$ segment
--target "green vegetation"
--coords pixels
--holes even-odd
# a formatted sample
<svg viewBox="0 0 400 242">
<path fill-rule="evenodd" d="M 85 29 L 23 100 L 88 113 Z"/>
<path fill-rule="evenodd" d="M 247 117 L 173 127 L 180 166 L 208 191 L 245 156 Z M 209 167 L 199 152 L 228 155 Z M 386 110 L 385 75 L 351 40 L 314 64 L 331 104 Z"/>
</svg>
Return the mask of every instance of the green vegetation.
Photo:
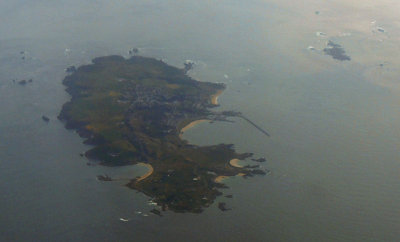
<svg viewBox="0 0 400 242">
<path fill-rule="evenodd" d="M 232 176 L 241 173 L 248 175 L 263 172 L 259 170 L 233 167 L 228 164 L 233 158 L 244 159 L 252 154 L 237 154 L 231 145 L 224 144 L 202 147 L 191 145 L 179 137 L 181 128 L 191 121 L 206 118 L 213 114 L 209 109 L 215 106 L 209 101 L 212 94 L 224 89 L 224 85 L 196 81 L 187 76 L 184 69 L 174 68 L 157 59 L 134 56 L 127 60 L 117 55 L 93 59 L 93 64 L 82 66 L 65 78 L 63 82 L 73 99 L 64 105 L 58 118 L 65 121 L 67 128 L 76 129 L 81 136 L 86 138 L 86 142 L 95 146 L 85 154 L 88 158 L 100 161 L 102 165 L 113 166 L 133 164 L 142 162 L 153 165 L 154 173 L 146 179 L 133 178 L 127 185 L 148 195 L 164 209 L 168 209 L 178 212 L 200 212 L 212 203 L 220 193 L 217 189 L 225 186 L 214 181 L 219 175 Z"/>
</svg>

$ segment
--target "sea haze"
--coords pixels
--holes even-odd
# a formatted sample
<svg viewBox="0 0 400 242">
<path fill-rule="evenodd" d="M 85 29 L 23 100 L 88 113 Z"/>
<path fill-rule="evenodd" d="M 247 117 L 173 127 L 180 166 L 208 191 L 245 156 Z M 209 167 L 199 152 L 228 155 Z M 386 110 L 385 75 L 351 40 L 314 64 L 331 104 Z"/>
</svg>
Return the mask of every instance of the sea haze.
<svg viewBox="0 0 400 242">
<path fill-rule="evenodd" d="M 399 90 L 399 2 L 386 0 L 380 1 L 364 0 L 324 2 L 313 0 L 295 2 L 287 0 L 215 1 L 138 0 L 134 1 L 96 1 L 2 0 L 0 4 L 0 178 L 0 241 L 75 240 L 79 241 L 144 240 L 249 241 L 397 241 L 400 237 L 400 157 L 398 146 L 400 137 Z M 134 166 L 113 168 L 87 165 L 87 160 L 79 155 L 89 149 L 75 132 L 67 130 L 57 118 L 62 106 L 69 98 L 62 83 L 67 66 L 87 64 L 95 57 L 114 54 L 126 56 L 131 48 L 138 48 L 142 55 L 161 59 L 169 64 L 181 67 L 187 59 L 197 63 L 188 74 L 199 81 L 224 82 L 228 87 L 219 98 L 220 109 L 240 111 L 271 134 L 266 136 L 240 118 L 228 122 L 203 122 L 184 133 L 183 137 L 198 145 L 232 143 L 239 152 L 253 152 L 256 157 L 265 157 L 267 161 L 261 165 L 270 171 L 266 176 L 245 179 L 237 177 L 227 179 L 224 195 L 233 194 L 232 198 L 220 197 L 214 205 L 198 215 L 167 212 L 162 218 L 148 213 L 153 207 L 146 196 L 124 187 L 122 183 L 106 183 L 97 181 L 96 176 L 103 173 L 117 178 L 135 177 L 146 172 L 144 167 Z M 350 60 L 341 61 L 325 53 L 330 41 L 340 46 Z M 225 202 L 231 210 L 224 213 L 218 209 L 218 202 Z M 33 81 L 23 85 L 17 83 L 22 79 Z M 47 123 L 42 120 L 43 114 L 51 120 Z"/>
</svg>

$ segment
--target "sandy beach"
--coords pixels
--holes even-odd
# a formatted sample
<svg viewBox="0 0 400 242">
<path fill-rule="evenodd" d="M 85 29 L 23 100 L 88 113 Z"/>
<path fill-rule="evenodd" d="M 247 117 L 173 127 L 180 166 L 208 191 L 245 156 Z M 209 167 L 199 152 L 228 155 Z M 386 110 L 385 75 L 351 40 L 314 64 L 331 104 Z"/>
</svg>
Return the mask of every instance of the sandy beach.
<svg viewBox="0 0 400 242">
<path fill-rule="evenodd" d="M 211 103 L 214 105 L 218 105 L 218 99 L 221 94 L 222 94 L 223 90 L 219 90 L 219 91 L 212 95 L 211 98 Z"/>
<path fill-rule="evenodd" d="M 233 159 L 229 161 L 229 164 L 234 167 L 238 168 L 242 168 L 244 167 L 237 163 L 241 160 L 237 159 Z M 216 177 L 214 181 L 218 183 L 220 183 L 225 179 L 229 177 L 230 176 L 220 176 Z M 243 176 L 246 174 L 242 173 L 239 173 L 235 176 Z"/>
<path fill-rule="evenodd" d="M 214 181 L 218 183 L 222 183 L 223 180 L 229 177 L 230 176 L 220 176 L 216 177 Z"/>
<path fill-rule="evenodd" d="M 138 182 L 145 179 L 146 178 L 150 176 L 153 172 L 154 171 L 153 167 L 149 164 L 143 163 L 138 163 L 138 165 L 144 166 L 148 168 L 149 169 L 148 172 L 138 178 L 137 181 Z"/>
<path fill-rule="evenodd" d="M 206 119 L 202 119 L 200 120 L 196 120 L 190 123 L 181 129 L 179 136 L 181 138 L 182 138 L 182 134 L 189 129 L 202 122 L 208 121 L 210 121 Z"/>
<path fill-rule="evenodd" d="M 216 177 L 214 181 L 218 183 L 222 183 L 224 179 L 228 178 L 229 177 L 231 176 L 219 176 L 217 177 Z M 242 177 L 246 175 L 243 173 L 239 173 L 235 176 L 239 176 Z"/>
<path fill-rule="evenodd" d="M 180 132 L 179 137 L 182 138 L 182 134 L 189 129 L 202 122 L 208 121 L 210 121 L 206 119 L 202 119 L 200 120 L 196 120 L 190 123 L 181 129 Z M 223 90 L 220 90 L 211 96 L 211 103 L 214 105 L 218 105 L 218 97 L 222 94 Z"/>
<path fill-rule="evenodd" d="M 237 159 L 233 159 L 231 160 L 230 160 L 229 164 L 234 167 L 238 168 L 242 168 L 244 166 L 239 165 L 239 161 L 241 160 Z"/>
</svg>

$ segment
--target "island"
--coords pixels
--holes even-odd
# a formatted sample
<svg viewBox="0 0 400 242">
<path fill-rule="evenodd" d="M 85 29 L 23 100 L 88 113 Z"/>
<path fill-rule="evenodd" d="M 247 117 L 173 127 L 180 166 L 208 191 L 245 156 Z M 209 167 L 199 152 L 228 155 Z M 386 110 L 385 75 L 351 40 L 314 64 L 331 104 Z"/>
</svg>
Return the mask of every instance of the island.
<svg viewBox="0 0 400 242">
<path fill-rule="evenodd" d="M 110 56 L 95 58 L 90 65 L 84 65 L 70 71 L 63 81 L 67 91 L 71 96 L 71 100 L 64 104 L 58 118 L 65 123 L 66 128 L 76 130 L 80 136 L 85 138 L 85 143 L 93 146 L 84 155 L 89 159 L 94 160 L 105 166 L 119 166 L 139 164 L 149 167 L 149 172 L 140 177 L 132 177 L 125 186 L 147 194 L 164 211 L 200 213 L 214 202 L 217 196 L 222 194 L 221 189 L 227 187 L 222 182 L 222 178 L 232 176 L 250 176 L 266 173 L 254 166 L 239 166 L 238 161 L 251 157 L 252 153 L 237 153 L 232 144 L 222 144 L 206 146 L 192 145 L 181 137 L 182 130 L 200 120 L 223 120 L 225 116 L 240 116 L 240 113 L 230 111 L 219 113 L 210 110 L 218 105 L 217 98 L 225 88 L 224 84 L 197 81 L 186 75 L 187 70 L 170 66 L 160 60 L 135 55 L 127 59 L 121 56 Z M 106 176 L 100 176 L 100 180 L 108 181 L 113 179 Z"/>
<path fill-rule="evenodd" d="M 327 55 L 331 56 L 334 59 L 341 61 L 349 61 L 351 60 L 350 56 L 348 56 L 342 46 L 333 42 L 334 41 L 329 40 L 327 44 L 327 47 L 323 49 L 323 52 Z"/>
</svg>

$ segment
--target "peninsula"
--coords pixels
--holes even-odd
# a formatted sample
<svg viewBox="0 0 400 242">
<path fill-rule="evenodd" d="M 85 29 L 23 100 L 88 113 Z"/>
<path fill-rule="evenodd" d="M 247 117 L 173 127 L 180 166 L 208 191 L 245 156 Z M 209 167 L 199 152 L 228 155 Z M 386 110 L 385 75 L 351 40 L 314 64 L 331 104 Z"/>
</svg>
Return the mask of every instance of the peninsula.
<svg viewBox="0 0 400 242">
<path fill-rule="evenodd" d="M 179 136 L 184 127 L 196 120 L 209 120 L 222 115 L 213 113 L 211 109 L 217 105 L 217 97 L 225 88 L 224 84 L 195 81 L 187 75 L 185 69 L 173 67 L 157 59 L 137 56 L 126 59 L 120 56 L 107 56 L 94 59 L 92 64 L 81 66 L 70 72 L 63 81 L 67 92 L 72 96 L 71 100 L 63 105 L 59 119 L 65 122 L 66 128 L 73 129 L 85 138 L 85 142 L 94 146 L 84 154 L 87 158 L 98 161 L 104 166 L 120 166 L 140 163 L 148 167 L 150 171 L 141 177 L 134 177 L 127 183 L 128 187 L 139 191 L 149 196 L 164 210 L 168 209 L 177 212 L 192 212 L 197 213 L 212 204 L 217 196 L 222 194 L 219 189 L 227 186 L 214 180 L 218 177 L 223 176 L 266 174 L 255 167 L 243 167 L 231 162 L 248 158 L 250 153 L 236 153 L 232 144 L 223 144 L 208 146 L 198 146 L 190 144 Z"/>
</svg>

